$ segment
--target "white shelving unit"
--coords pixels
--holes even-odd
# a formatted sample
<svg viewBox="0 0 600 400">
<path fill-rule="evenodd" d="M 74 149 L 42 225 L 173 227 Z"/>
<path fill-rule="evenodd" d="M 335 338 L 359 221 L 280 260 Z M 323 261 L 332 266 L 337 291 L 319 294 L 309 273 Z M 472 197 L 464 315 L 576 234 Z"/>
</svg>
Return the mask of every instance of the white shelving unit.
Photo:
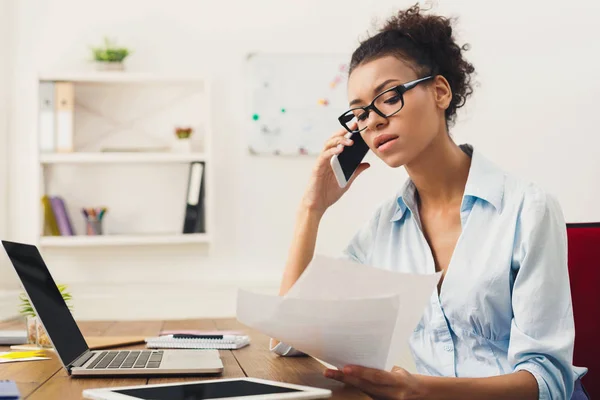
<svg viewBox="0 0 600 400">
<path fill-rule="evenodd" d="M 177 244 L 210 243 L 210 237 L 206 234 L 197 233 L 199 234 L 178 234 L 134 235 L 109 235 L 87 236 L 82 235 L 66 237 L 58 236 L 45 236 L 40 238 L 40 244 L 45 247 L 87 247 L 110 246 L 129 246 L 152 245 Z"/>
<path fill-rule="evenodd" d="M 106 163 L 110 164 L 133 163 L 187 163 L 195 161 L 209 161 L 205 153 L 147 153 L 125 152 L 121 153 L 117 152 L 109 153 L 79 152 L 77 153 L 64 153 L 40 154 L 40 160 L 41 164 L 97 164 Z"/>
<path fill-rule="evenodd" d="M 71 72 L 57 72 L 43 73 L 39 75 L 39 81 L 63 81 L 79 83 L 105 83 L 152 84 L 156 83 L 161 84 L 202 84 L 208 82 L 207 78 L 199 76 L 162 74 L 137 72 L 107 71 L 88 71 L 84 72 L 76 71 Z"/>
<path fill-rule="evenodd" d="M 210 81 L 209 77 L 123 72 L 57 72 L 40 74 L 37 81 L 72 82 L 75 88 L 74 131 L 75 152 L 65 153 L 49 153 L 38 151 L 36 163 L 39 167 L 39 199 L 45 194 L 62 196 L 66 201 L 70 218 L 78 235 L 72 236 L 43 236 L 43 207 L 38 210 L 39 231 L 38 244 L 45 248 L 60 248 L 116 246 L 149 246 L 194 244 L 206 246 L 211 243 L 213 180 L 211 157 L 211 140 Z M 187 153 L 163 151 L 105 151 L 96 143 L 107 135 L 103 131 L 111 131 L 114 137 L 122 138 L 135 133 L 137 141 L 147 136 L 151 143 L 159 138 L 164 141 L 174 138 L 174 128 L 180 124 L 173 121 L 183 121 L 180 125 L 193 125 L 187 121 L 199 121 L 200 129 L 194 131 L 195 138 L 200 139 L 201 147 Z M 189 164 L 195 161 L 204 162 L 204 177 L 202 183 L 204 187 L 205 233 L 182 234 Z M 80 210 L 82 206 L 93 206 L 98 198 L 109 199 L 108 210 L 106 219 L 115 218 L 111 225 L 114 229 L 97 236 L 85 236 Z M 126 111 L 138 101 L 142 102 L 140 115 L 129 116 Z M 154 96 L 152 90 L 163 90 L 165 94 Z M 36 145 L 39 150 L 39 132 L 36 132 Z M 116 145 L 108 146 L 113 148 L 123 144 L 123 140 Z"/>
</svg>

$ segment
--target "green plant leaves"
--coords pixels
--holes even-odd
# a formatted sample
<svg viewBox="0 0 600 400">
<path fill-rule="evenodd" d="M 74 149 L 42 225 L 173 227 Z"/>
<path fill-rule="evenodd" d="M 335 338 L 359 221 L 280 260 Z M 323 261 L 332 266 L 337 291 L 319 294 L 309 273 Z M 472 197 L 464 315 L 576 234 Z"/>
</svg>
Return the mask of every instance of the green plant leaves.
<svg viewBox="0 0 600 400">
<path fill-rule="evenodd" d="M 130 50 L 124 47 L 117 47 L 116 43 L 105 37 L 104 40 L 104 47 L 93 47 L 92 50 L 95 61 L 108 62 L 121 62 L 130 54 Z"/>
<path fill-rule="evenodd" d="M 19 308 L 19 312 L 21 315 L 35 317 L 36 315 L 35 311 L 29 300 L 28 296 L 24 293 L 19 293 L 19 300 L 20 301 Z M 56 284 L 62 297 L 67 304 L 69 310 L 72 310 L 72 306 L 69 302 L 72 300 L 72 296 L 67 290 L 67 285 L 63 284 Z"/>
</svg>

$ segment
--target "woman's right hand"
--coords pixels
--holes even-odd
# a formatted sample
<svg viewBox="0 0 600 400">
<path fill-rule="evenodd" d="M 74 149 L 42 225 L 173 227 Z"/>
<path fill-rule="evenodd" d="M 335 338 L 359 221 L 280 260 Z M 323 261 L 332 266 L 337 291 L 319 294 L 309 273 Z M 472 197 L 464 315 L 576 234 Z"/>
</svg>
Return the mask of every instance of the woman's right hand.
<svg viewBox="0 0 600 400">
<path fill-rule="evenodd" d="M 351 146 L 354 142 L 344 136 L 349 132 L 345 129 L 341 129 L 328 139 L 313 169 L 308 186 L 303 197 L 302 203 L 304 207 L 322 214 L 332 205 L 340 199 L 342 195 L 346 192 L 358 175 L 371 166 L 367 163 L 361 163 L 353 175 L 348 183 L 344 188 L 340 188 L 338 184 L 331 166 L 330 161 L 333 155 L 340 154 L 345 146 Z"/>
</svg>

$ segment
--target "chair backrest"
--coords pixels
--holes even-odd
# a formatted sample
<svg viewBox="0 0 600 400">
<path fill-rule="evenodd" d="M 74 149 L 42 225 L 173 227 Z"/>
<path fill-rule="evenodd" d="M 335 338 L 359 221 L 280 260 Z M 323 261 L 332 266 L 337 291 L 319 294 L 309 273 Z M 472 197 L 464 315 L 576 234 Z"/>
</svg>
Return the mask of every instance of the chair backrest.
<svg viewBox="0 0 600 400">
<path fill-rule="evenodd" d="M 588 373 L 581 381 L 592 399 L 600 397 L 600 348 L 598 339 L 600 338 L 600 223 L 578 223 L 576 224 L 567 224 L 568 246 L 568 264 L 575 325 L 574 365 L 588 368 Z"/>
</svg>

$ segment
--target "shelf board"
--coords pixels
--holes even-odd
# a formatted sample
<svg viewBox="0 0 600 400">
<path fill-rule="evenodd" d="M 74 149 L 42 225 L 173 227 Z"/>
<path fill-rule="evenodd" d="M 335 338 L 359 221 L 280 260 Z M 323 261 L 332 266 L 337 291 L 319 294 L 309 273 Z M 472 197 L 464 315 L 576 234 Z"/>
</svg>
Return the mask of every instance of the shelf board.
<svg viewBox="0 0 600 400">
<path fill-rule="evenodd" d="M 210 235 L 201 233 L 193 234 L 156 234 L 110 235 L 86 236 L 87 235 L 65 236 L 44 236 L 40 237 L 40 245 L 44 247 L 87 247 L 110 246 L 160 245 L 168 245 L 202 243 L 210 243 Z"/>
<path fill-rule="evenodd" d="M 95 163 L 186 163 L 194 161 L 206 161 L 207 158 L 205 153 L 187 153 L 133 152 L 74 152 L 72 153 L 44 153 L 40 154 L 40 164 L 46 164 Z"/>
<path fill-rule="evenodd" d="M 68 72 L 44 73 L 39 76 L 39 81 L 59 81 L 89 83 L 161 83 L 166 84 L 197 83 L 201 84 L 206 81 L 206 77 L 183 75 L 169 75 L 140 72 L 116 71 L 90 71 L 88 72 Z"/>
</svg>

